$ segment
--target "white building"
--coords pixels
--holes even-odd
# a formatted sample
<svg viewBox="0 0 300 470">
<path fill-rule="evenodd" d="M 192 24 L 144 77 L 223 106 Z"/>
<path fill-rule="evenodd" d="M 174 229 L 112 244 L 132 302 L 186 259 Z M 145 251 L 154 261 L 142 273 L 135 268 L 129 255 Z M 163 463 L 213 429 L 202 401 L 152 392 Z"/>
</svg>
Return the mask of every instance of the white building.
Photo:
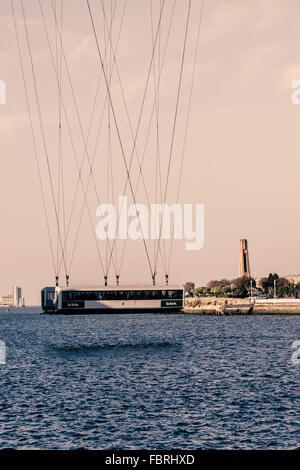
<svg viewBox="0 0 300 470">
<path fill-rule="evenodd" d="M 16 286 L 14 286 L 13 289 L 13 305 L 16 307 L 22 307 L 22 289 L 20 287 Z"/>
</svg>

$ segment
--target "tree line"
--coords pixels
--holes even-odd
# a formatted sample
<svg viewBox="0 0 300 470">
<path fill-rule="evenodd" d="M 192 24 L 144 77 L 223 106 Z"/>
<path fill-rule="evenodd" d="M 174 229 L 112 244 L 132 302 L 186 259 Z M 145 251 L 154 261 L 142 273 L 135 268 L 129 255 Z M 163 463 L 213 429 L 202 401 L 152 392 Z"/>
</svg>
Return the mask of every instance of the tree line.
<svg viewBox="0 0 300 470">
<path fill-rule="evenodd" d="M 265 296 L 272 299 L 275 295 L 276 298 L 296 298 L 299 290 L 300 284 L 294 284 L 284 277 L 280 277 L 277 273 L 270 273 L 268 277 L 262 277 L 258 283 L 255 279 L 248 276 L 239 277 L 232 280 L 225 279 L 217 280 L 212 280 L 208 282 L 207 286 L 196 287 L 194 282 L 186 282 L 184 286 L 186 294 L 194 297 L 205 296 L 228 297 L 244 298 L 252 295 L 255 296 Z"/>
</svg>

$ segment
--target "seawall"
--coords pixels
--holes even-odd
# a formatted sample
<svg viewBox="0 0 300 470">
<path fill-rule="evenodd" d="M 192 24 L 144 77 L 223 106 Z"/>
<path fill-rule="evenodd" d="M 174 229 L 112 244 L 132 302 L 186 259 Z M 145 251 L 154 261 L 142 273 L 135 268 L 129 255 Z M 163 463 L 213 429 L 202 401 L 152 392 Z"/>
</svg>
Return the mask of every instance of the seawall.
<svg viewBox="0 0 300 470">
<path fill-rule="evenodd" d="M 195 298 L 186 298 L 184 312 L 188 314 L 194 314 L 192 313 L 211 315 L 242 315 L 279 314 L 292 314 L 290 315 L 300 314 L 300 299 L 285 299 L 267 300 L 260 299 L 252 302 L 250 299 L 244 299 L 213 297 L 199 297 Z"/>
</svg>

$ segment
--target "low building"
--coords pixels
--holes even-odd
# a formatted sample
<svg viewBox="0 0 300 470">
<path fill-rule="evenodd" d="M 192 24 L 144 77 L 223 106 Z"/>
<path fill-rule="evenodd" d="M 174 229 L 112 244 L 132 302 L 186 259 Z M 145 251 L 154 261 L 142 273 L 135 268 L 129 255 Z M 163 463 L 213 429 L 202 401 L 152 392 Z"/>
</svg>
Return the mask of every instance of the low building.
<svg viewBox="0 0 300 470">
<path fill-rule="evenodd" d="M 8 295 L 0 296 L 0 307 L 22 307 L 24 304 L 24 299 L 22 299 L 22 288 L 15 285 L 13 288 L 13 293 Z"/>
<path fill-rule="evenodd" d="M 0 299 L 0 306 L 5 307 L 9 307 L 14 305 L 14 300 L 13 295 L 7 295 L 5 296 L 1 296 Z"/>
</svg>

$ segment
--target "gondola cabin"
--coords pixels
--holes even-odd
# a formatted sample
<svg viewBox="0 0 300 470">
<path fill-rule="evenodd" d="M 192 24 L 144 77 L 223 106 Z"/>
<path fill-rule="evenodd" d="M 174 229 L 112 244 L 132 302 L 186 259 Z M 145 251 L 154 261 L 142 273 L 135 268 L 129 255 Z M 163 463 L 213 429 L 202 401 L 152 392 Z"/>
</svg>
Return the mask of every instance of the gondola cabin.
<svg viewBox="0 0 300 470">
<path fill-rule="evenodd" d="M 166 286 L 160 287 L 156 286 L 148 287 L 144 286 L 134 287 L 121 287 L 75 288 L 68 287 L 62 288 L 58 287 L 54 288 L 45 287 L 42 291 L 42 308 L 44 313 L 53 314 L 94 314 L 117 313 L 163 313 L 180 312 L 184 306 L 184 288 L 176 286 Z"/>
</svg>

